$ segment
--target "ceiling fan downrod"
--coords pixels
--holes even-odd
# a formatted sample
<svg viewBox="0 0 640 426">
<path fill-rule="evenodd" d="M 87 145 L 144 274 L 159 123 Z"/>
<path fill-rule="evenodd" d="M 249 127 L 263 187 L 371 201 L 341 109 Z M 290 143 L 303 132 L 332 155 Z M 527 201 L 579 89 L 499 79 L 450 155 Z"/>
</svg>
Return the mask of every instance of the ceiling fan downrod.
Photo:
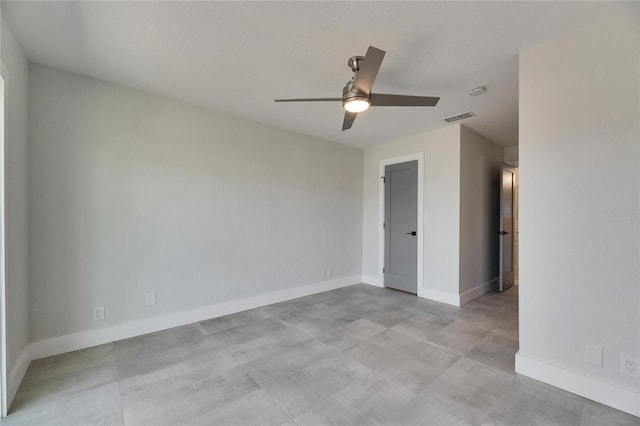
<svg viewBox="0 0 640 426">
<path fill-rule="evenodd" d="M 360 68 L 360 66 L 365 57 L 362 56 L 354 56 L 350 57 L 347 63 L 349 67 L 354 73 L 355 75 Z"/>
</svg>

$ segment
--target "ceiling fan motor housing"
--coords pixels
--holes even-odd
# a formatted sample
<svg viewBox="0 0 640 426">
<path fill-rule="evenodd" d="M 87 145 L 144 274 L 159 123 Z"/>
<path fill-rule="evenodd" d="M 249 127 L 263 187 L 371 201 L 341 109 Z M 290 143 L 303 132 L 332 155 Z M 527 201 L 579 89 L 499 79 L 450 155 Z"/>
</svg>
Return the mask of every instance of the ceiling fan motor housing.
<svg viewBox="0 0 640 426">
<path fill-rule="evenodd" d="M 366 93 L 359 91 L 353 87 L 354 80 L 352 79 L 344 86 L 343 91 L 343 105 L 349 101 L 356 100 L 361 100 L 369 102 L 369 97 Z"/>
<path fill-rule="evenodd" d="M 348 61 L 348 65 L 354 73 L 354 75 L 351 80 L 347 82 L 347 83 L 343 89 L 343 106 L 349 102 L 356 100 L 360 100 L 369 103 L 369 96 L 368 94 L 358 90 L 353 87 L 357 74 L 364 59 L 364 56 L 351 56 Z"/>
</svg>

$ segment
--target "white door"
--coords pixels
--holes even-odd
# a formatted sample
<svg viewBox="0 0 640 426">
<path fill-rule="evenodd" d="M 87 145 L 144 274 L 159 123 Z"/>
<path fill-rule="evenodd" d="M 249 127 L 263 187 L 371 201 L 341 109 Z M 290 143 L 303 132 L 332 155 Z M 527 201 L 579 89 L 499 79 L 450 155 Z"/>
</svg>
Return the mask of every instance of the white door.
<svg viewBox="0 0 640 426">
<path fill-rule="evenodd" d="M 513 286 L 514 282 L 514 202 L 515 180 L 515 168 L 503 163 L 501 175 L 500 204 L 500 231 L 498 232 L 500 240 L 500 244 L 499 251 L 500 255 L 499 266 L 499 291 L 502 292 Z"/>
<path fill-rule="evenodd" d="M 407 162 L 389 165 L 385 169 L 385 252 L 384 283 L 385 287 L 393 288 L 417 295 L 417 222 L 418 160 Z"/>
</svg>

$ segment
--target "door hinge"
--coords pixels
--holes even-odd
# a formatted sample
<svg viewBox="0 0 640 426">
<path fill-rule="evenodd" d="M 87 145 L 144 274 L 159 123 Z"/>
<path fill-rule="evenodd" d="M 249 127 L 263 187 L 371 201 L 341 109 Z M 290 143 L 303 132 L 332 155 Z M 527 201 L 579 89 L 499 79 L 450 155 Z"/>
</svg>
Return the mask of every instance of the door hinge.
<svg viewBox="0 0 640 426">
<path fill-rule="evenodd" d="M 383 222 L 383 229 L 386 229 L 386 224 L 387 223 Z"/>
<path fill-rule="evenodd" d="M 386 177 L 382 176 L 384 177 L 381 177 L 381 178 L 383 182 L 384 185 L 386 182 Z"/>
<path fill-rule="evenodd" d="M 382 269 L 383 275 L 385 273 L 385 269 L 383 266 L 383 271 Z"/>
</svg>

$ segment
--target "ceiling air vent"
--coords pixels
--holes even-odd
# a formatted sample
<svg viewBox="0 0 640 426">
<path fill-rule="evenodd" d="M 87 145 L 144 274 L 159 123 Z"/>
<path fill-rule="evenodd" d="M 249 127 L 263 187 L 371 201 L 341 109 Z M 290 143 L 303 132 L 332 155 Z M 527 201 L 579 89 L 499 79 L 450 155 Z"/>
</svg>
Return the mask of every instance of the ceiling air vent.
<svg viewBox="0 0 640 426">
<path fill-rule="evenodd" d="M 449 123 L 456 121 L 457 121 L 476 116 L 476 114 L 470 111 L 464 113 L 446 118 L 443 120 Z"/>
</svg>

